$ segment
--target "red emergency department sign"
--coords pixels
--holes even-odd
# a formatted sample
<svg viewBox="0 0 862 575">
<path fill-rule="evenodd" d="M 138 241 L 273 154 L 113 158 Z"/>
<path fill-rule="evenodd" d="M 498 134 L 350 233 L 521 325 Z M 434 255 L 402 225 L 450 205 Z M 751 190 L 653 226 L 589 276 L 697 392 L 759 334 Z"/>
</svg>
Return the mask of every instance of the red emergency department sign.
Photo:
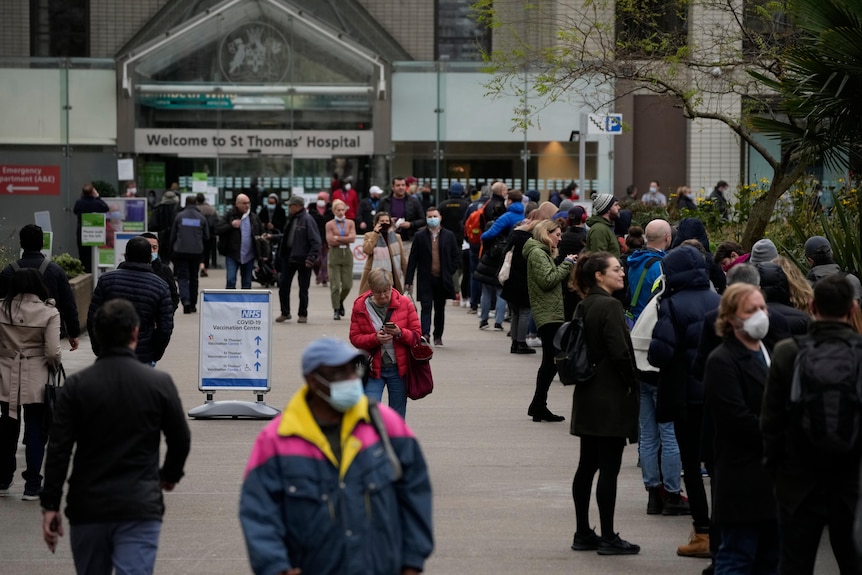
<svg viewBox="0 0 862 575">
<path fill-rule="evenodd" d="M 32 166 L 0 165 L 0 195 L 60 195 L 60 166 Z"/>
</svg>

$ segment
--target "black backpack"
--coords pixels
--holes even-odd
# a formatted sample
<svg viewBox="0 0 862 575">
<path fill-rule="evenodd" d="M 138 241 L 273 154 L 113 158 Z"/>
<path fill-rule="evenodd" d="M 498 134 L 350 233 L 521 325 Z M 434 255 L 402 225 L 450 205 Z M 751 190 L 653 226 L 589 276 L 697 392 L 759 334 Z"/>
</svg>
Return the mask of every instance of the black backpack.
<svg viewBox="0 0 862 575">
<path fill-rule="evenodd" d="M 557 331 L 554 338 L 554 345 L 559 350 L 554 359 L 562 385 L 571 385 L 587 383 L 595 377 L 595 364 L 590 360 L 586 341 L 586 335 L 584 325 L 584 317 L 583 304 L 581 301 L 576 308 L 572 320 L 563 324 Z"/>
<path fill-rule="evenodd" d="M 795 359 L 790 398 L 792 421 L 800 426 L 803 434 L 817 451 L 829 454 L 843 454 L 856 450 L 862 422 L 862 348 L 862 338 L 854 336 L 848 340 L 836 338 L 816 342 L 809 336 L 795 338 L 800 349 Z"/>
</svg>

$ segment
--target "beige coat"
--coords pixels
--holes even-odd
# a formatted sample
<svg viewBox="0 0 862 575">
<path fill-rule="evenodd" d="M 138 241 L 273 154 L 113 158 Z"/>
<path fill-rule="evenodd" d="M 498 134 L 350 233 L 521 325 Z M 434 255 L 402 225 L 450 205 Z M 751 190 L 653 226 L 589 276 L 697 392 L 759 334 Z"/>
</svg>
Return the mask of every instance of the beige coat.
<svg viewBox="0 0 862 575">
<path fill-rule="evenodd" d="M 394 288 L 400 293 L 404 293 L 403 286 L 403 279 L 406 274 L 407 266 L 407 259 L 401 238 L 398 234 L 390 233 L 390 241 L 388 245 L 390 254 L 390 260 L 400 258 L 400 270 L 393 270 L 393 280 Z M 362 276 L 360 281 L 359 294 L 363 294 L 369 289 L 367 277 L 373 266 L 373 256 L 380 234 L 372 230 L 364 233 L 363 250 L 367 257 Z M 392 240 L 393 236 L 397 241 L 397 246 Z"/>
<path fill-rule="evenodd" d="M 9 417 L 17 417 L 17 406 L 44 402 L 44 388 L 49 376 L 49 367 L 58 367 L 61 361 L 60 340 L 60 316 L 51 299 L 44 303 L 34 294 L 24 294 L 12 301 L 11 318 L 6 314 L 5 300 L 0 300 L 0 401 L 9 402 Z"/>
</svg>

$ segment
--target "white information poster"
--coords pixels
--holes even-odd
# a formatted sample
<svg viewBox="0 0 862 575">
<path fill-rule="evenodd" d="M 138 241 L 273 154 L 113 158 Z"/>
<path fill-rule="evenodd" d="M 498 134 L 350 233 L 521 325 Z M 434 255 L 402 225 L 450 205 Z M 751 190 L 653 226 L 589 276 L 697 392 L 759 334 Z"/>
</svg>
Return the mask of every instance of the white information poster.
<svg viewBox="0 0 862 575">
<path fill-rule="evenodd" d="M 134 181 L 134 159 L 118 159 L 117 163 L 118 165 L 118 180 L 123 181 Z"/>
<path fill-rule="evenodd" d="M 199 388 L 202 392 L 220 389 L 266 391 L 270 390 L 271 336 L 272 323 L 271 314 L 271 292 L 267 290 L 204 290 L 201 294 L 200 317 Z"/>
</svg>

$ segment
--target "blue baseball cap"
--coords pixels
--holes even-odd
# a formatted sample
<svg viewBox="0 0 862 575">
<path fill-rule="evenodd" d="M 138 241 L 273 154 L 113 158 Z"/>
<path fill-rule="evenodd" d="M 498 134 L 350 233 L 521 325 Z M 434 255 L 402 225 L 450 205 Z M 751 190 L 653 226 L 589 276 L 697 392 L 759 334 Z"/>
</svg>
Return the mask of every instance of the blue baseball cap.
<svg viewBox="0 0 862 575">
<path fill-rule="evenodd" d="M 302 355 L 301 364 L 303 375 L 307 375 L 322 366 L 332 367 L 344 365 L 363 357 L 363 353 L 345 341 L 330 337 L 326 337 L 314 341 L 307 346 Z"/>
</svg>

